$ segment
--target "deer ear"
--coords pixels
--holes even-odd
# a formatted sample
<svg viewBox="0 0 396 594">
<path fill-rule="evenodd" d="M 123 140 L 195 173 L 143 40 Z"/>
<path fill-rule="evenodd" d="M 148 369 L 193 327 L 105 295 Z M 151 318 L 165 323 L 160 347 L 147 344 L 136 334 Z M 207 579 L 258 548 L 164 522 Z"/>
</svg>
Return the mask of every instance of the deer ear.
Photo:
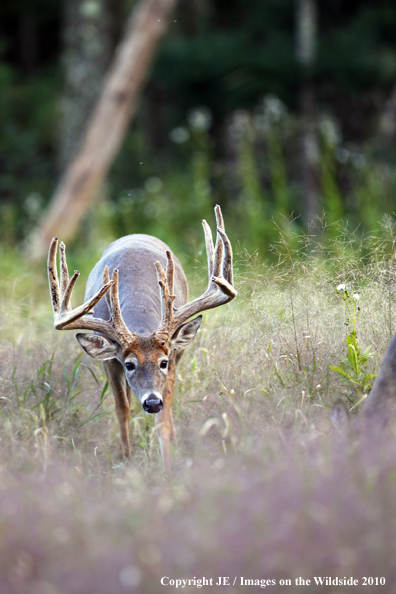
<svg viewBox="0 0 396 594">
<path fill-rule="evenodd" d="M 88 355 L 96 359 L 103 360 L 111 359 L 116 357 L 119 349 L 118 344 L 103 336 L 94 334 L 79 333 L 75 336 L 81 346 Z"/>
<path fill-rule="evenodd" d="M 194 339 L 202 321 L 202 314 L 196 318 L 182 325 L 176 330 L 171 339 L 170 344 L 170 349 L 182 350 L 186 348 Z"/>
</svg>

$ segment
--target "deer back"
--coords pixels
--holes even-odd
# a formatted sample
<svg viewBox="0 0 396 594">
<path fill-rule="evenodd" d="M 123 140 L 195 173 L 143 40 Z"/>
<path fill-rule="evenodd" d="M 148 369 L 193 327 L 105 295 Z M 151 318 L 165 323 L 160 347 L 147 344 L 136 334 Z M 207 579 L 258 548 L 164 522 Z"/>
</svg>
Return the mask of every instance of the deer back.
<svg viewBox="0 0 396 594">
<path fill-rule="evenodd" d="M 161 317 L 161 305 L 158 281 L 155 265 L 155 261 L 159 261 L 165 269 L 167 261 L 166 251 L 170 249 L 165 243 L 154 237 L 143 234 L 133 234 L 121 238 L 107 246 L 101 258 L 90 273 L 86 286 L 85 301 L 91 298 L 101 287 L 103 283 L 103 272 L 107 264 L 111 276 L 116 267 L 119 271 L 119 300 L 123 319 L 130 331 L 139 334 L 148 334 L 154 332 L 158 327 Z M 175 308 L 179 307 L 188 301 L 189 295 L 187 279 L 179 260 L 173 255 L 175 266 L 174 280 Z M 106 300 L 102 299 L 94 306 L 94 317 L 108 320 L 110 316 Z"/>
</svg>

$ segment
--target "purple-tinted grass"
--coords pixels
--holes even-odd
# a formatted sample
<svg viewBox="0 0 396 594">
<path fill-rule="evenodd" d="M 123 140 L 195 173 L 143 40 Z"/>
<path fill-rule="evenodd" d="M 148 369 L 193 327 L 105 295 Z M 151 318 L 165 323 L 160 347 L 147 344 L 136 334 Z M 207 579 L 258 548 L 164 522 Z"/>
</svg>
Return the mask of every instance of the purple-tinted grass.
<svg viewBox="0 0 396 594">
<path fill-rule="evenodd" d="M 169 486 L 154 476 L 145 477 L 127 467 L 112 474 L 92 477 L 70 466 L 53 461 L 44 469 L 38 465 L 18 471 L 2 467 L 0 494 L 0 591 L 4 594 L 19 592 L 35 593 L 116 594 L 128 591 L 163 592 L 161 577 L 180 579 L 229 577 L 232 583 L 236 576 L 238 587 L 227 587 L 228 592 L 250 591 L 251 586 L 241 587 L 240 578 L 254 579 L 293 580 L 287 591 L 296 591 L 295 578 L 344 577 L 384 577 L 387 583 L 379 591 L 391 592 L 396 578 L 394 559 L 396 554 L 396 439 L 393 431 L 389 430 L 371 438 L 362 434 L 351 437 L 313 438 L 306 443 L 292 439 L 287 444 L 279 437 L 270 456 L 264 437 L 249 456 L 230 456 L 220 471 L 211 465 L 185 468 Z M 322 586 L 318 591 L 336 591 Z"/>
<path fill-rule="evenodd" d="M 236 277 L 240 297 L 228 306 L 205 314 L 204 323 L 192 347 L 185 353 L 179 367 L 174 409 L 179 445 L 173 455 L 174 477 L 168 482 L 163 478 L 153 420 L 135 402 L 131 417 L 132 461 L 122 462 L 119 452 L 119 430 L 101 366 L 83 356 L 72 333 L 53 331 L 49 304 L 21 306 L 20 296 L 0 295 L 0 300 L 8 314 L 0 319 L 0 594 L 116 594 L 126 592 L 150 593 L 175 591 L 175 587 L 161 585 L 162 578 L 191 580 L 229 578 L 231 586 L 205 586 L 202 591 L 252 592 L 263 586 L 262 580 L 276 580 L 270 590 L 293 592 L 309 588 L 295 585 L 295 579 L 312 580 L 308 591 L 332 592 L 351 591 L 351 587 L 313 584 L 314 577 L 353 578 L 360 580 L 356 591 L 395 592 L 396 522 L 396 424 L 391 418 L 387 429 L 371 432 L 355 423 L 348 434 L 334 434 L 329 421 L 331 405 L 341 395 L 345 401 L 351 388 L 327 367 L 345 357 L 345 307 L 333 289 L 341 281 L 360 292 L 361 314 L 357 334 L 363 348 L 372 344 L 377 357 L 370 361 L 371 370 L 378 370 L 393 331 L 394 307 L 389 281 L 393 269 L 382 256 L 364 266 L 355 258 L 343 255 L 340 243 L 330 259 L 301 257 L 297 262 L 253 272 L 254 281 Z M 385 585 L 362 587 L 363 577 L 386 579 Z M 241 585 L 241 578 L 260 581 L 255 585 Z M 197 582 L 178 591 L 197 591 Z M 280 580 L 292 580 L 289 586 L 280 586 Z"/>
</svg>

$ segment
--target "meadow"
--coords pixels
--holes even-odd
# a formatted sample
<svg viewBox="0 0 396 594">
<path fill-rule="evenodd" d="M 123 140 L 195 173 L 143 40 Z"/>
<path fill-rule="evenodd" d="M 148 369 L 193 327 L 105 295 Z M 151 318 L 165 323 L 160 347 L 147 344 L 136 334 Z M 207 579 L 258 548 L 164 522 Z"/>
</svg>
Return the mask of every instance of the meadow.
<svg viewBox="0 0 396 594">
<path fill-rule="evenodd" d="M 152 415 L 146 415 L 136 401 L 131 416 L 132 457 L 127 463 L 120 458 L 118 426 L 111 396 L 101 366 L 84 355 L 71 332 L 54 332 L 44 264 L 31 266 L 13 249 L 1 251 L 0 389 L 0 594 L 118 594 L 129 592 L 205 591 L 250 592 L 258 590 L 338 592 L 350 590 L 348 585 L 334 585 L 325 578 L 357 578 L 360 591 L 396 592 L 396 424 L 391 420 L 385 430 L 366 433 L 355 423 L 348 432 L 335 432 L 330 421 L 331 406 L 339 397 L 351 406 L 357 401 L 356 386 L 330 369 L 346 358 L 346 338 L 351 326 L 344 300 L 336 292 L 337 285 L 346 284 L 354 294 L 358 293 L 357 337 L 362 350 L 371 345 L 371 354 L 366 363 L 366 374 L 376 374 L 395 330 L 395 224 L 387 218 L 376 235 L 363 236 L 338 225 L 328 237 L 280 234 L 272 248 L 273 260 L 264 263 L 242 249 L 236 250 L 236 285 L 239 297 L 226 307 L 204 313 L 204 324 L 180 363 L 173 407 L 179 446 L 172 452 L 174 473 L 168 481 L 163 475 Z M 84 270 L 73 297 L 75 306 L 82 300 L 88 262 L 96 256 L 81 249 L 70 256 L 73 265 Z M 198 259 L 189 277 L 193 295 L 200 293 L 206 277 L 205 264 Z M 296 585 L 298 578 L 312 582 Z M 323 578 L 323 585 L 316 585 L 315 578 Z"/>
</svg>

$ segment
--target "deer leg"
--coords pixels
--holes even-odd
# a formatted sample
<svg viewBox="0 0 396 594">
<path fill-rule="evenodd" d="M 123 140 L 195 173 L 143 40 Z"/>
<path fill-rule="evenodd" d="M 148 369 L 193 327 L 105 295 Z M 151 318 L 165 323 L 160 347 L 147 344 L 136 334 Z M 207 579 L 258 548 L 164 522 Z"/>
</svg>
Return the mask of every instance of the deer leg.
<svg viewBox="0 0 396 594">
<path fill-rule="evenodd" d="M 171 432 L 170 416 L 168 408 L 164 403 L 163 409 L 155 415 L 155 422 L 157 434 L 159 439 L 163 469 L 167 475 L 171 475 L 171 464 L 170 459 L 169 444 Z"/>
<path fill-rule="evenodd" d="M 177 447 L 177 437 L 174 422 L 172 409 L 170 409 L 170 438 L 175 448 Z"/>
<path fill-rule="evenodd" d="M 163 396 L 163 407 L 161 411 L 155 415 L 155 419 L 156 429 L 160 444 L 162 462 L 165 473 L 169 475 L 171 474 L 171 465 L 169 447 L 170 438 L 176 439 L 172 412 L 171 408 L 174 392 L 174 386 L 176 375 L 176 352 L 172 350 L 169 357 L 168 370 L 168 376 L 166 385 Z"/>
<path fill-rule="evenodd" d="M 173 413 L 172 409 L 170 407 L 170 438 L 172 441 L 174 447 L 177 448 L 177 438 L 175 426 L 174 424 Z M 176 351 L 176 357 L 174 365 L 176 371 L 176 368 L 184 352 L 185 351 Z M 176 375 L 174 372 L 172 391 L 172 401 L 173 399 L 174 391 L 175 375 Z"/>
<path fill-rule="evenodd" d="M 175 448 L 177 443 L 172 411 L 171 406 L 171 401 L 173 397 L 173 389 L 171 394 L 169 391 L 169 400 L 170 404 L 166 405 L 165 402 L 162 410 L 155 415 L 155 420 L 156 430 L 160 444 L 162 462 L 164 471 L 167 475 L 171 475 L 171 466 L 169 444 L 171 439 Z"/>
<path fill-rule="evenodd" d="M 126 381 L 126 394 L 129 405 L 130 407 L 131 405 L 131 399 L 132 391 L 128 383 Z"/>
<path fill-rule="evenodd" d="M 130 398 L 130 391 L 128 389 L 123 368 L 121 364 L 115 359 L 112 359 L 103 361 L 103 364 L 106 376 L 113 393 L 115 401 L 115 409 L 120 428 L 121 438 L 121 451 L 122 455 L 129 459 L 130 455 L 129 432 Z"/>
</svg>

